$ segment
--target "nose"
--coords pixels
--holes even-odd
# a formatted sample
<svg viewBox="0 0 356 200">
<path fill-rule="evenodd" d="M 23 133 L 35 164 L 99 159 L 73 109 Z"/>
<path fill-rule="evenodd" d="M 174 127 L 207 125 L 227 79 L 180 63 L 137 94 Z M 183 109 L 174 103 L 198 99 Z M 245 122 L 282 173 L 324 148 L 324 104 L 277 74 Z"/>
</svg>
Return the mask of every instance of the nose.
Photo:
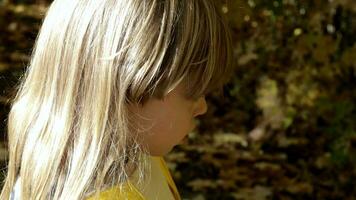
<svg viewBox="0 0 356 200">
<path fill-rule="evenodd" d="M 197 100 L 195 107 L 194 117 L 205 114 L 206 113 L 208 108 L 207 103 L 205 97 L 205 96 L 201 97 Z"/>
</svg>

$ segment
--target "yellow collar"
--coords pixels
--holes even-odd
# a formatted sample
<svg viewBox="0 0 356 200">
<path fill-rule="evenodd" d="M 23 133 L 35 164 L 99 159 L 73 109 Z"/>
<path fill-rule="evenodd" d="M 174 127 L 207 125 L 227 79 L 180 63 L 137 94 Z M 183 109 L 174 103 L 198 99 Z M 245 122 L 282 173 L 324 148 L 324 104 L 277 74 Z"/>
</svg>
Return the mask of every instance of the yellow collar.
<svg viewBox="0 0 356 200">
<path fill-rule="evenodd" d="M 179 193 L 167 166 L 163 158 L 161 157 L 151 157 L 151 169 L 150 180 L 148 184 L 145 184 L 145 187 L 139 189 L 135 186 L 129 181 L 120 188 L 119 186 L 115 186 L 104 191 L 99 194 L 98 200 L 121 200 L 125 199 L 142 200 L 161 199 L 170 200 L 181 200 Z M 94 197 L 91 197 L 86 200 L 94 200 Z"/>
</svg>

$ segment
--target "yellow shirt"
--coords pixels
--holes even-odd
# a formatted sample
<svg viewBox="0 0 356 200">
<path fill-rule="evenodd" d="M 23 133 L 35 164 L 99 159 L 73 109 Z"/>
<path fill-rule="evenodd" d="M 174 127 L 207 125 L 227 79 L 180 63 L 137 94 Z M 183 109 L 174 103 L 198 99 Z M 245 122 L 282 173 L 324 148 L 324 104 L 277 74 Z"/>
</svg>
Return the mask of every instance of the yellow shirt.
<svg viewBox="0 0 356 200">
<path fill-rule="evenodd" d="M 131 200 L 181 200 L 181 199 L 176 186 L 171 176 L 168 168 L 163 158 L 161 157 L 151 157 L 150 162 L 151 160 L 150 182 L 146 184 L 144 188 L 139 189 L 129 182 L 125 184 L 120 188 L 117 186 L 108 189 L 100 193 L 99 200 L 122 200 L 126 199 Z M 125 192 L 125 197 L 120 193 L 121 189 Z M 95 200 L 91 197 L 86 200 Z"/>
</svg>

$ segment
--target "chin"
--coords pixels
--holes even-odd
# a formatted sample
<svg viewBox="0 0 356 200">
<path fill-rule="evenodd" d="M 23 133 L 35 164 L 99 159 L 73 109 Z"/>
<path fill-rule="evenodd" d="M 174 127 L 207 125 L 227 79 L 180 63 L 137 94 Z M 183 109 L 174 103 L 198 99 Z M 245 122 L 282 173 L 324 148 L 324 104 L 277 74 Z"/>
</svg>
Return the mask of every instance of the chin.
<svg viewBox="0 0 356 200">
<path fill-rule="evenodd" d="M 173 147 L 167 150 L 158 151 L 150 152 L 150 156 L 156 156 L 160 157 L 164 156 L 170 152 L 172 151 Z"/>
</svg>

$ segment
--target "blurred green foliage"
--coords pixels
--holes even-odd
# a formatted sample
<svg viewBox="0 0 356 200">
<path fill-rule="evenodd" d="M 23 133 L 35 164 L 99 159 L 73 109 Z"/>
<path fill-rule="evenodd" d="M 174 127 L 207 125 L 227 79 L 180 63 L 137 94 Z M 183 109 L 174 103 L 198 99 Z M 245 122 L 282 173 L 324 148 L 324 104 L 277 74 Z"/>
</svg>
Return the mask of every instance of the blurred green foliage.
<svg viewBox="0 0 356 200">
<path fill-rule="evenodd" d="M 235 53 L 237 58 L 236 69 L 236 75 L 228 86 L 226 90 L 230 97 L 230 102 L 229 106 L 244 114 L 237 116 L 231 121 L 243 127 L 234 128 L 237 132 L 241 131 L 247 132 L 260 124 L 265 132 L 277 133 L 282 131 L 288 135 L 295 135 L 307 137 L 312 144 L 320 135 L 327 139 L 321 144 L 324 151 L 330 151 L 335 165 L 344 166 L 348 163 L 356 164 L 353 141 L 356 137 L 356 13 L 356 2 L 352 0 L 327 0 L 306 1 L 284 0 L 273 1 L 251 0 L 246 1 L 238 0 L 224 1 L 223 10 L 227 16 L 234 35 Z"/>
</svg>

